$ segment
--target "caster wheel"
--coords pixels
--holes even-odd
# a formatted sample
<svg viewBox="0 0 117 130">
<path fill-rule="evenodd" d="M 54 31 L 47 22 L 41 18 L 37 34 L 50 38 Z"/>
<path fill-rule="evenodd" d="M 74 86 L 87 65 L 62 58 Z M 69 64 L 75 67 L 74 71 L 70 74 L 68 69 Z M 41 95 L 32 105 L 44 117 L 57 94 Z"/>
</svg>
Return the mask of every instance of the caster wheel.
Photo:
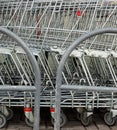
<svg viewBox="0 0 117 130">
<path fill-rule="evenodd" d="M 66 115 L 62 112 L 60 118 L 60 127 L 62 127 L 66 124 L 67 120 L 67 119 Z M 53 126 L 54 124 L 54 120 L 51 116 L 51 122 Z"/>
<path fill-rule="evenodd" d="M 87 112 L 86 111 L 82 113 L 81 114 L 81 121 L 84 126 L 87 126 L 91 124 L 92 120 L 92 115 L 88 117 L 87 116 Z"/>
<path fill-rule="evenodd" d="M 112 112 L 107 112 L 106 114 L 105 112 L 104 119 L 105 123 L 109 126 L 113 126 L 116 122 L 116 117 L 113 118 L 112 116 Z"/>
<path fill-rule="evenodd" d="M 103 113 L 107 112 L 107 108 L 99 108 L 99 111 Z"/>
<path fill-rule="evenodd" d="M 27 126 L 32 127 L 33 127 L 33 124 L 35 123 L 31 122 L 30 121 L 28 118 L 25 118 L 25 122 Z"/>
<path fill-rule="evenodd" d="M 81 114 L 77 112 L 76 118 L 79 120 L 81 120 Z"/>
<path fill-rule="evenodd" d="M 3 128 L 6 124 L 7 121 L 5 115 L 1 113 L 0 114 L 0 128 Z"/>
<path fill-rule="evenodd" d="M 9 115 L 5 118 L 8 120 L 12 119 L 12 118 L 14 115 L 13 110 L 9 108 L 8 109 Z"/>
</svg>

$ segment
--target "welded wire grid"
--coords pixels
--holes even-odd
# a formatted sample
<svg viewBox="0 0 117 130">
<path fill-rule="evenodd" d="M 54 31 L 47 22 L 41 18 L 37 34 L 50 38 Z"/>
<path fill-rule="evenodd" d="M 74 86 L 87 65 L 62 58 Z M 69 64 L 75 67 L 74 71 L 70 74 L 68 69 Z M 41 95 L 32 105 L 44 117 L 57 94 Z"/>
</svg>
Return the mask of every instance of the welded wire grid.
<svg viewBox="0 0 117 130">
<path fill-rule="evenodd" d="M 74 1 L 66 0 L 47 0 L 49 1 L 35 0 L 1 0 L 0 5 L 0 25 L 8 28 L 12 31 L 16 33 L 18 35 L 32 48 L 47 48 L 51 46 L 57 46 L 62 48 L 64 47 L 65 48 L 69 46 L 76 39 L 82 34 L 95 29 L 110 27 L 117 27 L 117 4 L 116 0 L 82 0 L 84 1 L 78 0 L 72 0 Z M 103 35 L 105 36 L 95 37 L 92 41 L 92 39 L 81 46 L 85 48 L 94 49 L 105 50 L 109 49 L 114 50 L 116 47 L 116 36 L 114 35 Z M 6 41 L 5 39 L 3 43 Z"/>
</svg>

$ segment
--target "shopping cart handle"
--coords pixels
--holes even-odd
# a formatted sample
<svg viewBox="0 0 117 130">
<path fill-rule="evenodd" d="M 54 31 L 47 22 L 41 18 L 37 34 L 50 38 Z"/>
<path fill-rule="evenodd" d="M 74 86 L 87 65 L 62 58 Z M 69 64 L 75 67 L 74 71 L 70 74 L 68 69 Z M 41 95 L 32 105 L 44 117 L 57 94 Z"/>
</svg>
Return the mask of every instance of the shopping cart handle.
<svg viewBox="0 0 117 130">
<path fill-rule="evenodd" d="M 94 92 L 117 92 L 117 87 L 112 87 L 100 86 L 96 87 L 98 86 L 89 86 L 75 85 L 62 85 L 61 88 L 63 91 L 64 89 L 67 90 L 77 91 L 81 91 Z"/>
<path fill-rule="evenodd" d="M 17 86 L 13 85 L 15 86 L 11 85 L 13 86 L 7 85 L 3 86 L 5 85 L 0 85 L 0 91 L 32 91 L 30 92 L 35 91 L 36 91 L 36 87 L 34 86 L 22 86 L 24 85 L 20 86 Z"/>
</svg>

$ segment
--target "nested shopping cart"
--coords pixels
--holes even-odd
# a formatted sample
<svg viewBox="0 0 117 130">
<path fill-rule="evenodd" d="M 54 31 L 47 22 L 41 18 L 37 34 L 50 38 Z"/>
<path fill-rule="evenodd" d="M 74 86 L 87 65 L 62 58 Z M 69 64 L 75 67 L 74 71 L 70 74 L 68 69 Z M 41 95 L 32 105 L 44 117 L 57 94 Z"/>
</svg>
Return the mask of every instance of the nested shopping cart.
<svg viewBox="0 0 117 130">
<path fill-rule="evenodd" d="M 35 76 L 34 85 L 28 85 L 30 86 L 24 85 L 19 85 L 14 83 L 12 75 L 9 75 L 13 73 L 12 72 L 16 73 L 18 72 L 13 71 L 14 68 L 10 71 L 9 67 L 13 67 L 11 61 L 10 63 L 5 62 L 10 60 L 10 56 L 9 58 L 8 55 L 11 56 L 7 51 L 3 49 L 1 55 L 3 54 L 3 56 L 1 56 L 1 65 L 2 63 L 1 72 L 3 68 L 3 72 L 0 79 L 1 83 L 0 87 L 1 93 L 0 91 L 1 98 L 0 115 L 0 120 L 1 118 L 0 124 L 0 128 L 4 127 L 6 124 L 7 120 L 11 119 L 13 115 L 13 114 L 12 110 L 7 108 L 5 105 L 6 104 L 2 104 L 2 100 L 6 101 L 4 102 L 9 102 L 9 107 L 11 107 L 10 102 L 12 102 L 12 99 L 9 99 L 14 96 L 16 95 L 13 93 L 17 93 L 19 90 L 20 94 L 23 90 L 23 93 L 33 91 L 31 92 L 35 92 L 34 97 L 35 97 L 34 106 L 34 114 L 35 116 L 33 120 L 34 120 L 34 130 L 38 130 L 39 129 L 40 115 L 40 71 L 36 61 L 33 55 L 25 43 L 15 34 L 7 29 L 0 27 L 0 32 L 7 38 L 13 42 L 18 44 L 19 46 L 23 48 L 23 49 L 27 55 L 29 59 L 30 63 L 31 63 L 34 70 Z M 28 115 L 26 112 L 26 116 L 29 116 L 29 105 L 27 108 L 27 104 L 28 103 L 24 104 L 24 109 L 26 109 L 28 113 Z M 3 53 L 4 50 L 7 53 Z M 8 101 L 7 99 L 6 96 L 7 97 L 9 97 Z M 2 43 L 2 39 L 0 42 Z M 7 44 L 9 44 L 8 42 Z M 12 84 L 11 82 L 12 80 Z M 25 100 L 24 98 L 23 100 Z M 8 65 L 10 66 L 7 66 Z"/>
<path fill-rule="evenodd" d="M 67 0 L 0 0 L 0 25 L 10 30 L 16 34 L 23 39 L 34 55 L 41 70 L 41 86 L 40 107 L 50 107 L 52 118 L 52 123 L 54 123 L 55 114 L 54 114 L 56 86 L 56 72 L 62 56 L 66 50 L 77 38 L 86 33 L 97 29 L 108 28 L 117 28 L 116 16 L 117 18 L 117 4 L 115 0 L 71 0 L 73 1 Z M 117 85 L 116 78 L 117 74 L 116 63 L 116 35 L 112 34 L 105 34 L 91 38 L 90 38 L 83 42 L 72 52 L 65 65 L 62 75 L 63 78 L 62 83 L 68 85 L 104 86 L 109 87 L 115 87 L 115 89 Z M 1 50 L 4 50 L 0 52 L 1 61 L 0 59 L 1 73 L 0 71 L 1 79 L 0 77 L 1 84 L 10 85 L 18 84 L 26 86 L 34 84 L 34 72 L 29 61 L 25 52 L 15 43 L 10 39 L 4 35 L 0 35 L 1 40 L 0 45 Z M 110 111 L 113 106 L 116 108 L 116 93 L 103 93 L 87 92 L 67 91 L 62 90 L 61 99 L 61 107 L 65 108 L 68 107 L 72 108 L 76 108 L 78 113 L 78 117 L 84 125 L 89 125 L 92 118 L 94 108 L 105 108 Z M 7 106 L 24 106 L 26 103 L 26 109 L 24 109 L 26 117 L 26 123 L 31 126 L 33 125 L 33 115 L 32 108 L 34 101 L 34 92 L 25 93 L 27 92 L 18 93 L 20 92 L 10 93 L 1 94 L 1 103 Z M 61 109 L 61 127 L 66 123 L 67 119 L 65 115 Z M 112 122 L 108 124 L 108 112 L 104 119 L 106 123 L 109 125 L 115 124 Z M 115 113 L 113 117 L 117 116 L 115 111 Z"/>
<path fill-rule="evenodd" d="M 96 81 L 94 75 L 95 70 L 94 69 L 92 74 L 88 66 L 87 68 L 87 64 L 84 59 L 84 61 L 87 69 L 89 74 L 91 74 L 90 77 L 92 77 L 93 84 L 89 84 L 88 87 L 85 80 L 83 80 L 84 83 L 79 85 L 78 83 L 72 84 L 64 84 L 62 81 L 62 73 L 63 69 L 66 64 L 65 63 L 67 60 L 69 56 L 73 56 L 74 51 L 73 50 L 80 44 L 86 40 L 88 40 L 93 37 L 96 40 L 98 35 L 102 36 L 105 33 L 111 33 L 112 36 L 112 33 L 117 33 L 117 29 L 111 28 L 104 28 L 106 29 L 101 29 L 93 31 L 83 35 L 78 39 L 67 49 L 62 58 L 58 67 L 57 74 L 56 84 L 56 88 L 55 111 L 55 125 L 54 129 L 57 130 L 59 130 L 61 121 L 60 110 L 62 98 L 63 91 L 71 91 L 74 97 L 74 93 L 77 94 L 77 98 L 81 96 L 82 92 L 86 92 L 85 105 L 87 106 L 83 107 L 81 105 L 81 108 L 83 108 L 82 111 L 79 111 L 81 115 L 80 116 L 81 120 L 84 125 L 88 125 L 92 120 L 92 113 L 94 108 L 105 107 L 107 107 L 108 111 L 108 112 L 105 113 L 104 118 L 106 124 L 109 125 L 114 125 L 116 122 L 116 114 L 117 110 L 116 105 L 117 100 L 116 93 L 117 93 L 116 82 L 114 78 L 114 74 L 116 76 L 115 72 L 113 67 L 114 67 L 112 63 L 114 61 L 110 61 L 111 58 L 116 58 L 116 56 L 111 53 L 113 53 L 113 49 L 106 52 L 106 53 L 99 50 L 98 49 L 97 53 L 92 53 L 95 51 L 91 49 L 89 51 L 94 55 L 87 55 L 87 52 L 85 55 L 89 56 L 91 58 L 100 58 L 98 59 L 105 58 L 103 59 L 107 61 L 106 62 L 107 68 L 104 65 L 104 69 L 107 69 L 108 67 L 108 73 L 110 73 L 109 79 L 103 77 L 102 83 L 100 79 L 97 83 L 98 77 L 96 77 Z M 80 50 L 77 50 L 77 57 L 80 57 L 81 59 L 80 55 L 78 55 L 80 52 Z M 82 98 L 77 103 L 83 102 L 83 100 L 82 100 L 84 95 L 82 95 Z M 74 100 L 72 100 L 73 104 L 75 104 L 76 105 Z M 88 59 L 88 63 L 90 60 L 91 59 Z M 109 55 L 107 56 L 106 54 L 108 53 Z M 101 67 L 101 63 L 100 66 L 98 67 Z M 104 43 L 107 44 L 107 43 L 108 42 Z M 95 50 L 96 52 L 96 47 Z M 98 54 L 99 52 L 99 56 Z"/>
</svg>

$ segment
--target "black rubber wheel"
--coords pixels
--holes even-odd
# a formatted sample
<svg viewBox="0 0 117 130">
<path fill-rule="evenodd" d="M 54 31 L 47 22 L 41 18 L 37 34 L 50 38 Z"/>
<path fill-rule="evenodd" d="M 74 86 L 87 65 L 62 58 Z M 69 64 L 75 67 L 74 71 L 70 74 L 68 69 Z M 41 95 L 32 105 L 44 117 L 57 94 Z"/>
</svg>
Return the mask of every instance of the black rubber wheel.
<svg viewBox="0 0 117 130">
<path fill-rule="evenodd" d="M 109 126 L 113 126 L 116 122 L 116 117 L 113 118 L 112 116 L 112 112 L 108 112 L 104 114 L 104 119 L 105 123 Z"/>
<path fill-rule="evenodd" d="M 13 110 L 9 108 L 7 109 L 9 113 L 9 115 L 5 118 L 8 120 L 12 119 L 14 115 Z"/>
<path fill-rule="evenodd" d="M 28 125 L 26 126 L 33 127 L 34 122 L 30 122 L 30 120 L 29 119 L 25 117 L 25 123 Z"/>
<path fill-rule="evenodd" d="M 99 111 L 103 113 L 107 112 L 107 108 L 101 108 L 100 106 Z"/>
<path fill-rule="evenodd" d="M 0 128 L 2 128 L 6 125 L 7 121 L 5 115 L 1 113 L 0 114 Z"/>
<path fill-rule="evenodd" d="M 77 112 L 76 118 L 79 120 L 81 120 L 81 114 Z"/>
<path fill-rule="evenodd" d="M 62 112 L 60 118 L 60 127 L 62 127 L 67 123 L 67 119 L 66 115 Z M 53 126 L 54 124 L 54 120 L 51 116 L 51 122 Z"/>
<path fill-rule="evenodd" d="M 82 113 L 81 114 L 80 118 L 81 116 L 81 122 L 84 126 L 88 126 L 89 125 L 92 123 L 92 115 L 87 117 L 87 112 L 85 111 Z"/>
</svg>

